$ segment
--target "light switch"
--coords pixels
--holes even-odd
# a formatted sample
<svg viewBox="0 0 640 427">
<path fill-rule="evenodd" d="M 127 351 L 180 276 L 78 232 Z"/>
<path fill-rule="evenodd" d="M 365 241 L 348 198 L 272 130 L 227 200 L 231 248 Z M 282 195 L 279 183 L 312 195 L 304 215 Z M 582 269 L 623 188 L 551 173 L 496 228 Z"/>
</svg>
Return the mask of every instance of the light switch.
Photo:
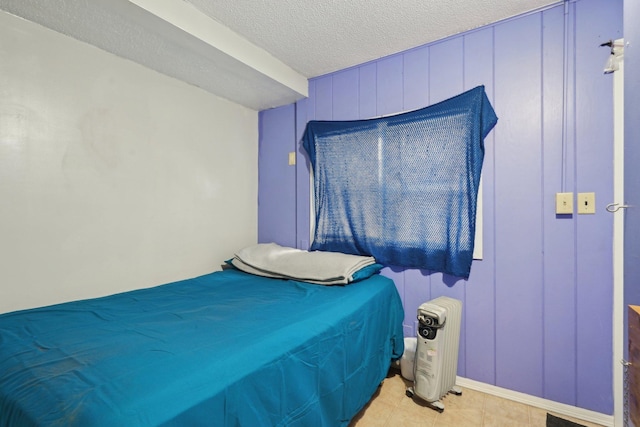
<svg viewBox="0 0 640 427">
<path fill-rule="evenodd" d="M 577 204 L 578 202 L 578 214 L 595 214 L 595 192 L 588 192 L 586 193 L 578 193 Z"/>
<path fill-rule="evenodd" d="M 573 193 L 569 192 L 570 193 L 556 193 L 556 214 L 573 214 Z"/>
<path fill-rule="evenodd" d="M 296 163 L 296 153 L 294 152 L 289 152 L 288 155 L 288 165 L 295 165 Z"/>
</svg>

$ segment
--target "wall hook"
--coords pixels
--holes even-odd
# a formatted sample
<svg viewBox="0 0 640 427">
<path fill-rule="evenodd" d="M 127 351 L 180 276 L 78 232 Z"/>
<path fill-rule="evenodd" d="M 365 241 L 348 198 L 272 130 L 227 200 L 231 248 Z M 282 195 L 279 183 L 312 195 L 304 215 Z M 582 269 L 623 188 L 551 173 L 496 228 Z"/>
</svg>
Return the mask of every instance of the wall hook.
<svg viewBox="0 0 640 427">
<path fill-rule="evenodd" d="M 611 213 L 615 213 L 616 212 L 620 209 L 625 209 L 631 207 L 630 205 L 626 205 L 617 203 L 611 203 L 606 206 L 606 210 Z"/>
</svg>

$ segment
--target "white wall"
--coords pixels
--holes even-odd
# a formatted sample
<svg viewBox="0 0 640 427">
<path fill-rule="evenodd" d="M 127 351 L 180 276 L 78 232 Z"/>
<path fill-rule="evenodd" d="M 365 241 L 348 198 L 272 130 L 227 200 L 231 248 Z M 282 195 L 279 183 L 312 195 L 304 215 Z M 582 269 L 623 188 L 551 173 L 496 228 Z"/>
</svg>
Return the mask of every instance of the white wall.
<svg viewBox="0 0 640 427">
<path fill-rule="evenodd" d="M 149 286 L 212 272 L 239 247 L 257 242 L 257 177 L 258 113 L 22 19 L 0 12 L 0 313 Z"/>
</svg>

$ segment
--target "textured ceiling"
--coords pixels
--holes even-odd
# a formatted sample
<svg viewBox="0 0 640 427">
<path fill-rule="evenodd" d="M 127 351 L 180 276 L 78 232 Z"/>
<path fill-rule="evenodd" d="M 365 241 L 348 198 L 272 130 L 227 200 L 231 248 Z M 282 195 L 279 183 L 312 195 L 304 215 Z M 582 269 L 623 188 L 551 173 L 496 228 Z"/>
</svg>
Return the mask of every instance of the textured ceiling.
<svg viewBox="0 0 640 427">
<path fill-rule="evenodd" d="M 307 77 L 318 76 L 424 44 L 558 2 L 558 0 L 271 0 L 187 0 L 203 12 L 264 49 Z"/>
<path fill-rule="evenodd" d="M 55 0 L 0 0 L 0 9 L 39 24 L 203 89 L 222 97 L 256 110 L 287 104 L 306 96 L 306 89 L 300 89 L 300 81 L 372 60 L 551 4 L 559 0 Z"/>
</svg>

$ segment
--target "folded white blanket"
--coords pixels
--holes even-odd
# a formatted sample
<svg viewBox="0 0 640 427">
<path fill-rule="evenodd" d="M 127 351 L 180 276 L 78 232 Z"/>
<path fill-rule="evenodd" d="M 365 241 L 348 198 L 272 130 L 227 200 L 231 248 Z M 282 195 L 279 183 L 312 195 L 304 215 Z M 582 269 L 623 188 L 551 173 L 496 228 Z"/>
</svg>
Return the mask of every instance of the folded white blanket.
<svg viewBox="0 0 640 427">
<path fill-rule="evenodd" d="M 246 272 L 270 277 L 291 279 L 326 285 L 341 284 L 346 284 L 353 280 L 353 274 L 362 268 L 375 263 L 375 258 L 367 256 L 361 256 L 332 252 L 315 251 L 311 252 L 293 248 L 283 247 L 274 243 L 259 244 L 245 248 L 236 253 L 231 262 L 235 267 Z"/>
</svg>

